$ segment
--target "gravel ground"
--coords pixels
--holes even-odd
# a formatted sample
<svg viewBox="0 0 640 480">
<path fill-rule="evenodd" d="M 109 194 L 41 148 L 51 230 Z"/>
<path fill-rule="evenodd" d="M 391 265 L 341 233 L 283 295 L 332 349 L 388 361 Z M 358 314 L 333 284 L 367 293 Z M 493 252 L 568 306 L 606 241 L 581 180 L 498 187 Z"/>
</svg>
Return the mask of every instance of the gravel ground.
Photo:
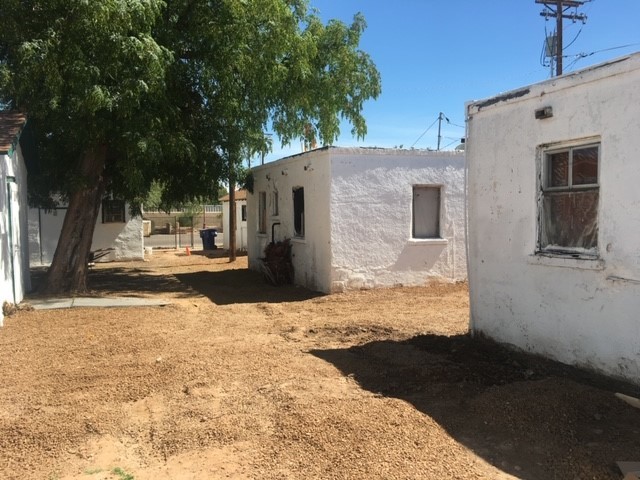
<svg viewBox="0 0 640 480">
<path fill-rule="evenodd" d="M 230 265 L 226 259 L 198 255 L 184 256 L 171 251 L 152 254 L 148 262 L 99 265 L 89 274 L 94 294 L 169 298 L 174 303 L 168 307 L 21 311 L 6 319 L 0 338 L 0 479 L 165 480 L 236 478 L 240 479 L 621 479 L 615 460 L 640 460 L 640 411 L 613 397 L 616 390 L 637 396 L 638 389 L 534 357 L 507 351 L 488 341 L 467 336 L 468 296 L 466 284 L 360 291 L 324 296 L 296 287 L 271 287 L 246 268 L 246 257 Z"/>
</svg>

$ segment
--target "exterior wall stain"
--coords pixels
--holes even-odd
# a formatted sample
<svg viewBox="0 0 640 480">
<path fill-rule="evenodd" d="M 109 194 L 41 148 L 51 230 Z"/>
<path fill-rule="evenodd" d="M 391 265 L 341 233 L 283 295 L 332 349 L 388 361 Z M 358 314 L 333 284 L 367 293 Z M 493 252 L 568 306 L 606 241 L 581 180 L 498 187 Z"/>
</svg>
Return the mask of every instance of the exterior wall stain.
<svg viewBox="0 0 640 480">
<path fill-rule="evenodd" d="M 91 251 L 104 250 L 106 254 L 95 261 L 102 262 L 144 260 L 144 253 L 143 220 L 141 216 L 131 216 L 127 205 L 125 208 L 125 222 L 102 223 L 102 214 L 99 212 L 91 247 Z M 29 257 L 31 266 L 48 265 L 52 262 L 66 211 L 66 207 L 47 212 L 42 209 L 33 208 L 28 211 L 29 249 Z"/>
<path fill-rule="evenodd" d="M 529 94 L 507 99 L 502 95 L 488 100 L 467 104 L 468 262 L 472 332 L 567 363 L 586 367 L 640 384 L 640 323 L 637 318 L 640 293 L 640 256 L 636 245 L 640 234 L 640 191 L 637 184 L 640 170 L 637 154 L 640 149 L 637 121 L 640 110 L 640 53 L 527 87 Z M 598 171 L 597 247 L 591 255 L 541 252 L 540 230 L 543 219 L 544 150 L 561 146 L 579 145 L 596 141 L 599 146 Z M 553 107 L 553 118 L 535 119 L 534 112 L 544 106 Z"/>
<path fill-rule="evenodd" d="M 501 102 L 505 102 L 513 99 L 522 97 L 530 93 L 530 89 L 526 88 L 495 97 L 479 102 L 474 105 L 480 110 L 484 108 Z"/>
<path fill-rule="evenodd" d="M 250 268 L 259 269 L 260 258 L 270 238 L 257 232 L 259 192 L 266 192 L 268 197 L 277 187 L 280 200 L 278 221 L 281 222 L 276 241 L 292 237 L 292 247 L 296 283 L 324 292 L 338 292 L 350 289 L 386 287 L 398 285 L 423 285 L 433 280 L 452 281 L 466 280 L 466 266 L 464 236 L 464 155 L 457 152 L 433 152 L 410 150 L 327 147 L 254 168 L 254 194 L 248 196 L 248 251 Z M 441 239 L 412 239 L 412 214 L 413 188 L 417 186 L 441 186 L 441 202 L 440 209 Z M 293 231 L 292 189 L 299 186 L 304 188 L 305 202 L 305 238 L 295 238 Z M 277 219 L 268 218 L 269 225 Z"/>
</svg>

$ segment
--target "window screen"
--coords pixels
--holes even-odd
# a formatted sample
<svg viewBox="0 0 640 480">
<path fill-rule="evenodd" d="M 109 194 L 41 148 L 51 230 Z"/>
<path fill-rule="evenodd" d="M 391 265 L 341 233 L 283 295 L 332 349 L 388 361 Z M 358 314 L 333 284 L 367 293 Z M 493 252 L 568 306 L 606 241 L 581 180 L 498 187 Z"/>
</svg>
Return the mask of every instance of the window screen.
<svg viewBox="0 0 640 480">
<path fill-rule="evenodd" d="M 102 223 L 125 223 L 125 206 L 124 201 L 118 200 L 105 199 L 102 203 Z"/>
<path fill-rule="evenodd" d="M 441 186 L 413 186 L 413 238 L 423 239 L 432 238 L 440 238 L 440 216 Z"/>
<path fill-rule="evenodd" d="M 594 253 L 597 247 L 599 190 L 598 179 L 599 145 L 578 146 L 545 153 L 545 182 L 543 186 L 542 199 L 540 235 L 540 246 L 543 251 L 574 253 Z"/>
</svg>

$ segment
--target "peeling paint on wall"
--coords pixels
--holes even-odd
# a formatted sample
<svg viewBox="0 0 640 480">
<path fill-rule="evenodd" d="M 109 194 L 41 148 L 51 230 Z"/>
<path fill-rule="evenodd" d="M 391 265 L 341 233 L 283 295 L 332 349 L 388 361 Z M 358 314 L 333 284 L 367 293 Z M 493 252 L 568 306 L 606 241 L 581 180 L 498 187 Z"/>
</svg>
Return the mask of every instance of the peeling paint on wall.
<svg viewBox="0 0 640 480">
<path fill-rule="evenodd" d="M 638 119 L 640 113 L 640 53 L 516 91 L 530 93 L 506 101 L 504 96 L 467 105 L 468 138 L 466 148 L 468 168 L 469 270 L 472 328 L 497 340 L 568 363 L 584 366 L 640 384 L 640 324 L 637 317 L 640 294 L 640 264 L 637 245 L 640 237 L 640 192 L 636 181 L 640 177 Z M 553 146 L 579 145 L 596 139 L 600 148 L 598 162 L 597 252 L 586 255 L 541 251 L 539 230 L 543 221 L 540 205 L 544 178 L 543 151 Z M 553 106 L 554 117 L 537 120 L 533 112 L 545 105 Z"/>
<path fill-rule="evenodd" d="M 250 268 L 256 268 L 269 237 L 257 232 L 258 192 L 266 192 L 267 196 L 277 187 L 280 204 L 278 217 L 269 217 L 269 225 L 279 221 L 277 241 L 294 235 L 292 190 L 299 186 L 304 187 L 305 223 L 304 238 L 293 238 L 292 247 L 296 283 L 325 292 L 335 292 L 353 289 L 385 287 L 399 285 L 422 285 L 434 280 L 455 281 L 467 279 L 464 236 L 464 154 L 457 152 L 433 152 L 414 150 L 347 148 L 329 147 L 280 160 L 254 169 L 254 194 L 248 197 L 248 235 Z M 425 239 L 412 239 L 413 189 L 416 185 L 441 187 L 440 223 L 441 229 L 439 238 Z M 286 167 L 287 175 L 281 173 Z"/>
</svg>

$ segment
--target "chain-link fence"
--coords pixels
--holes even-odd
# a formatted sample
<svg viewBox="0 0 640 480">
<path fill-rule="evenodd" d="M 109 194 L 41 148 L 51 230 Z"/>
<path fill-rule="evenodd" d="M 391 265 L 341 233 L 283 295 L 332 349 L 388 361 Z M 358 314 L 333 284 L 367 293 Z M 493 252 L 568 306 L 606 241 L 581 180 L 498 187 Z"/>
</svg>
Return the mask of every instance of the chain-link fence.
<svg viewBox="0 0 640 480">
<path fill-rule="evenodd" d="M 173 209 L 169 212 L 150 209 L 145 209 L 143 217 L 144 242 L 145 247 L 166 248 L 182 248 L 189 247 L 196 250 L 204 247 L 204 243 L 200 234 L 202 230 L 215 228 L 220 236 L 222 221 L 222 205 L 205 205 L 196 213 L 192 213 L 184 209 Z M 209 247 L 222 247 L 222 239 L 218 237 L 217 246 L 215 238 L 205 235 Z"/>
<path fill-rule="evenodd" d="M 176 216 L 170 217 L 166 217 L 161 225 L 154 223 L 147 226 L 144 241 L 145 247 L 166 248 L 182 248 L 186 247 L 195 248 L 202 248 L 202 243 L 200 235 L 200 228 L 194 224 L 195 217 L 191 216 Z"/>
</svg>

